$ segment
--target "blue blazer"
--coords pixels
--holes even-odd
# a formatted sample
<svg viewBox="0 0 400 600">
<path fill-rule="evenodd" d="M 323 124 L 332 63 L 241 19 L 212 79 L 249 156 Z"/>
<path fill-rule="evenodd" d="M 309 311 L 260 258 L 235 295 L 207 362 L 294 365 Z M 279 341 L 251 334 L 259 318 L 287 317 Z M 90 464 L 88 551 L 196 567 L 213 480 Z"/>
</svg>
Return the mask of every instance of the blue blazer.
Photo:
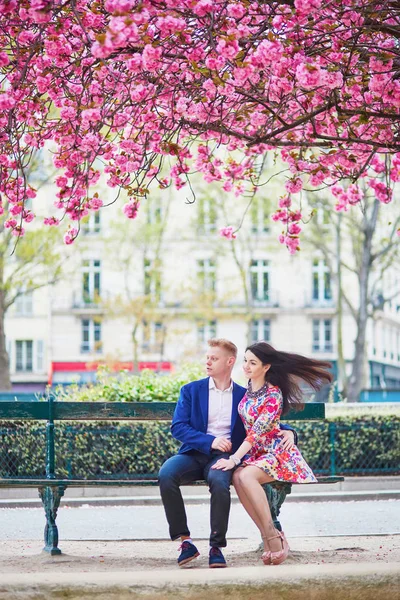
<svg viewBox="0 0 400 600">
<path fill-rule="evenodd" d="M 205 454 L 211 454 L 211 445 L 215 436 L 206 433 L 208 424 L 209 382 L 209 377 L 189 383 L 183 386 L 180 391 L 180 396 L 175 409 L 171 427 L 172 436 L 182 443 L 178 453 L 184 453 L 194 449 Z M 238 404 L 246 392 L 245 388 L 233 382 L 233 395 L 231 425 L 231 432 L 232 452 L 233 454 L 245 439 L 245 429 L 238 411 Z M 286 429 L 293 429 L 282 423 L 281 428 Z"/>
</svg>

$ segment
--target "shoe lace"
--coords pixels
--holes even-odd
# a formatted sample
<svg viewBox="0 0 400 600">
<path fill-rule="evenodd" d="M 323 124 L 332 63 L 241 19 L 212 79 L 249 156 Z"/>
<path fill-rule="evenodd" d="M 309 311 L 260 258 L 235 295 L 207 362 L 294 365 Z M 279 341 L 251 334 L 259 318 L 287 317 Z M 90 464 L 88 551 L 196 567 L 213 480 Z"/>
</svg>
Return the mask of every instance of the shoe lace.
<svg viewBox="0 0 400 600">
<path fill-rule="evenodd" d="M 219 549 L 220 548 L 215 547 L 211 547 L 210 551 L 210 555 L 218 556 L 222 553 L 221 552 Z"/>
<path fill-rule="evenodd" d="M 190 545 L 190 543 L 186 541 L 183 541 L 179 547 L 178 546 L 178 551 L 182 550 L 186 550 L 189 549 Z"/>
</svg>

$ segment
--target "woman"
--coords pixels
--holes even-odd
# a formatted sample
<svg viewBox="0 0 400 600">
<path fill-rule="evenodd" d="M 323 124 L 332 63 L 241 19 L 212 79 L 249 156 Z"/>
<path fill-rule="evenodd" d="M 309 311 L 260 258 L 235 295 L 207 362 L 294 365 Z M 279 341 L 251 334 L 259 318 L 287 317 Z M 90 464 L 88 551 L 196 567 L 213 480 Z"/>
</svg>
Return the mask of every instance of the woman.
<svg viewBox="0 0 400 600">
<path fill-rule="evenodd" d="M 316 483 L 316 478 L 296 446 L 286 451 L 279 446 L 279 423 L 281 414 L 285 414 L 291 407 L 300 408 L 302 394 L 297 380 L 303 380 L 316 390 L 326 382 L 332 381 L 332 376 L 328 369 L 331 363 L 309 359 L 300 355 L 277 351 L 270 345 L 265 342 L 257 342 L 246 349 L 243 368 L 249 381 L 247 391 L 240 403 L 238 409 L 246 429 L 246 438 L 236 452 L 227 459 L 220 459 L 213 468 L 225 470 L 236 469 L 233 475 L 233 483 L 239 498 L 244 507 L 260 531 L 264 545 L 264 551 L 261 558 L 266 565 L 276 565 L 282 563 L 288 556 L 289 548 L 285 535 L 274 527 L 267 499 L 262 484 L 278 481 L 302 483 Z"/>
</svg>

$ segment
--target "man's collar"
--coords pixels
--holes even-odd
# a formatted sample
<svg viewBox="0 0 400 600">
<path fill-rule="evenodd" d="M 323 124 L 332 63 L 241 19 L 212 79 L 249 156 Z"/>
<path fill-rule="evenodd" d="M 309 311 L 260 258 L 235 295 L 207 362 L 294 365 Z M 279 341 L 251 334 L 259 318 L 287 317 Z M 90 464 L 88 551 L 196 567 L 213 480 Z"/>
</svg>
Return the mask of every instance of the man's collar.
<svg viewBox="0 0 400 600">
<path fill-rule="evenodd" d="M 218 389 L 216 386 L 215 382 L 212 377 L 209 377 L 209 388 L 210 390 L 213 389 L 217 390 Z M 230 383 L 230 384 L 228 388 L 222 391 L 233 391 L 233 381 L 231 378 Z"/>
</svg>

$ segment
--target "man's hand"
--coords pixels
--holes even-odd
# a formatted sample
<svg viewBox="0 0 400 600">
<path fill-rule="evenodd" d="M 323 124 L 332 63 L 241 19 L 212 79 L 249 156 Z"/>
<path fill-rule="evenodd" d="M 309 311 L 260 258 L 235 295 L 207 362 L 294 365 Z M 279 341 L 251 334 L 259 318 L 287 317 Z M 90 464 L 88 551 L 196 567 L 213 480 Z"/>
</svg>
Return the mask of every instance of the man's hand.
<svg viewBox="0 0 400 600">
<path fill-rule="evenodd" d="M 231 441 L 226 438 L 222 437 L 216 437 L 213 441 L 210 448 L 214 449 L 219 450 L 223 452 L 230 452 L 232 448 L 232 446 Z"/>
<path fill-rule="evenodd" d="M 278 434 L 281 438 L 280 445 L 284 451 L 289 451 L 293 448 L 294 444 L 294 432 L 290 430 L 280 430 L 282 431 Z"/>
</svg>

